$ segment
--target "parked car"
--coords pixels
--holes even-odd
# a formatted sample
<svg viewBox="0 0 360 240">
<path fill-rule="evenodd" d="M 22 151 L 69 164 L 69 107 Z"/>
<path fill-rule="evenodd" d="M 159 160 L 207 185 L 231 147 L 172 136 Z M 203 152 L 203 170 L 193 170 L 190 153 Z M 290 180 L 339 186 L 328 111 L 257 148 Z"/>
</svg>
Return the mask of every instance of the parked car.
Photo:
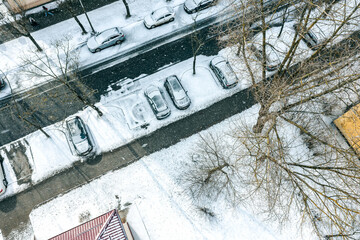
<svg viewBox="0 0 360 240">
<path fill-rule="evenodd" d="M 293 26 L 294 30 L 298 32 L 300 34 L 302 34 L 303 38 L 302 40 L 309 46 L 307 47 L 314 49 L 318 47 L 327 39 L 326 35 L 319 24 L 315 23 L 312 27 L 312 28 L 306 31 L 304 27 L 303 26 L 301 30 L 300 28 L 300 24 L 294 24 Z"/>
<path fill-rule="evenodd" d="M 0 73 L 0 89 L 3 89 L 5 86 L 5 75 L 4 75 Z"/>
<path fill-rule="evenodd" d="M 212 6 L 216 4 L 217 0 L 186 0 L 184 3 L 184 9 L 187 13 L 191 14 L 207 8 Z"/>
<path fill-rule="evenodd" d="M 167 77 L 164 84 L 165 88 L 166 89 L 174 104 L 177 108 L 182 110 L 187 108 L 191 105 L 191 101 L 180 81 L 176 75 L 172 75 L 168 77 Z"/>
<path fill-rule="evenodd" d="M 153 85 L 149 85 L 144 92 L 144 94 L 152 109 L 157 119 L 163 119 L 167 117 L 171 114 L 171 111 L 159 88 Z"/>
<path fill-rule="evenodd" d="M 265 49 L 266 63 L 266 71 L 273 71 L 277 70 L 286 57 L 287 54 L 291 47 L 293 40 L 295 36 L 295 31 L 292 27 L 294 23 L 293 22 L 285 23 L 285 24 L 282 30 L 280 29 L 283 27 L 273 27 L 267 30 L 266 31 Z M 262 34 L 261 32 L 255 35 L 251 43 L 247 46 L 254 54 L 257 59 L 262 62 L 263 57 L 262 48 Z M 304 59 L 308 57 L 311 52 L 304 42 L 301 41 L 297 46 L 291 60 L 291 64 L 295 63 Z"/>
<path fill-rule="evenodd" d="M 274 71 L 280 66 L 281 62 L 281 60 L 278 53 L 274 47 L 270 44 L 269 43 L 265 43 L 266 59 L 266 70 L 269 71 Z M 250 50 L 254 53 L 255 57 L 260 61 L 263 59 L 262 46 L 257 44 L 251 44 L 250 46 Z"/>
<path fill-rule="evenodd" d="M 88 131 L 84 123 L 80 117 L 77 116 L 66 120 L 66 126 L 68 130 L 69 136 L 69 140 L 72 144 L 75 151 L 77 155 L 84 156 L 90 153 L 93 149 L 93 145 L 90 138 Z"/>
<path fill-rule="evenodd" d="M 146 27 L 147 28 L 151 29 L 163 24 L 174 21 L 175 16 L 175 12 L 173 8 L 168 6 L 157 9 L 157 10 L 154 11 L 149 15 L 144 18 L 144 24 Z"/>
<path fill-rule="evenodd" d="M 113 45 L 120 44 L 125 38 L 125 36 L 123 32 L 120 28 L 116 27 L 115 27 L 103 31 L 89 38 L 87 42 L 87 46 L 90 51 L 94 53 L 94 52 L 98 52 L 105 48 L 109 47 Z"/>
<path fill-rule="evenodd" d="M 1 161 L 0 163 L 0 167 L 1 165 L 0 170 L 0 195 L 4 194 L 8 185 L 8 183 L 5 176 L 5 172 Z"/>
<path fill-rule="evenodd" d="M 217 56 L 211 60 L 209 65 L 211 70 L 213 71 L 216 77 L 222 86 L 223 88 L 228 89 L 236 86 L 238 82 L 238 79 L 236 75 L 228 61 L 223 58 L 224 57 Z"/>
</svg>

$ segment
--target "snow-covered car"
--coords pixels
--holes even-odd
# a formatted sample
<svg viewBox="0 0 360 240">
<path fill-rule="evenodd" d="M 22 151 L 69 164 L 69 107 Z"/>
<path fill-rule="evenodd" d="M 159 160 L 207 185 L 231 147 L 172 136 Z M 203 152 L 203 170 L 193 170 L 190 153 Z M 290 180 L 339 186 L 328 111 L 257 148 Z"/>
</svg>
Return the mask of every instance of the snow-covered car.
<svg viewBox="0 0 360 240">
<path fill-rule="evenodd" d="M 216 4 L 217 0 L 186 0 L 184 3 L 184 9 L 187 13 L 191 14 L 207 8 L 212 6 Z"/>
<path fill-rule="evenodd" d="M 295 31 L 292 26 L 293 22 L 291 23 L 286 23 L 281 31 L 281 27 L 273 27 L 267 30 L 266 31 L 265 49 L 266 63 L 266 71 L 273 71 L 277 70 L 285 58 L 290 48 L 292 43 L 295 36 Z M 254 36 L 253 40 L 247 47 L 253 52 L 255 56 L 261 64 L 263 58 L 262 47 L 262 31 Z M 292 64 L 302 60 L 306 58 L 310 52 L 310 50 L 304 42 L 300 42 L 296 49 L 295 53 L 292 59 Z M 299 38 L 299 36 L 296 37 Z"/>
<path fill-rule="evenodd" d="M 163 119 L 167 117 L 171 114 L 171 111 L 159 88 L 153 85 L 149 85 L 144 92 L 144 94 L 151 107 L 151 108 L 155 115 L 158 120 Z"/>
<path fill-rule="evenodd" d="M 274 47 L 268 43 L 265 43 L 266 59 L 266 70 L 269 71 L 274 71 L 280 66 L 281 62 L 279 55 Z M 255 57 L 260 61 L 262 61 L 263 57 L 262 51 L 262 47 L 256 44 L 251 44 L 250 46 L 250 50 L 254 53 Z"/>
<path fill-rule="evenodd" d="M 1 161 L 0 163 L 0 167 L 1 165 L 0 170 L 0 195 L 4 194 L 8 185 L 8 183 L 5 176 L 5 172 Z"/>
<path fill-rule="evenodd" d="M 66 126 L 68 131 L 69 141 L 71 142 L 74 149 L 77 155 L 82 156 L 84 156 L 90 153 L 93 149 L 93 145 L 91 141 L 90 136 L 86 127 L 84 123 L 80 117 L 76 116 L 66 120 Z"/>
<path fill-rule="evenodd" d="M 168 6 L 157 9 L 157 10 L 154 11 L 149 15 L 144 18 L 144 24 L 146 28 L 151 29 L 163 24 L 174 21 L 175 17 L 175 12 L 173 8 Z"/>
<path fill-rule="evenodd" d="M 5 75 L 4 75 L 0 73 L 0 90 L 4 88 L 5 86 Z"/>
<path fill-rule="evenodd" d="M 209 65 L 211 70 L 213 71 L 216 77 L 222 86 L 223 88 L 228 89 L 236 86 L 238 82 L 238 79 L 236 75 L 228 61 L 223 58 L 224 57 L 217 56 L 211 60 Z"/>
<path fill-rule="evenodd" d="M 312 28 L 306 31 L 304 28 L 300 29 L 300 24 L 294 24 L 293 26 L 294 30 L 303 35 L 303 39 L 302 40 L 311 48 L 316 48 L 320 46 L 327 38 L 326 34 L 323 30 L 321 26 L 321 24 L 315 23 L 312 27 Z"/>
<path fill-rule="evenodd" d="M 125 36 L 123 32 L 120 28 L 116 27 L 115 27 L 103 31 L 89 38 L 87 42 L 87 46 L 90 52 L 98 52 L 105 48 L 118 44 L 125 40 Z"/>
<path fill-rule="evenodd" d="M 174 104 L 178 109 L 182 110 L 186 109 L 190 106 L 191 102 L 191 101 L 180 81 L 176 75 L 170 75 L 172 76 L 167 77 L 164 84 L 165 88 L 166 89 Z"/>
</svg>

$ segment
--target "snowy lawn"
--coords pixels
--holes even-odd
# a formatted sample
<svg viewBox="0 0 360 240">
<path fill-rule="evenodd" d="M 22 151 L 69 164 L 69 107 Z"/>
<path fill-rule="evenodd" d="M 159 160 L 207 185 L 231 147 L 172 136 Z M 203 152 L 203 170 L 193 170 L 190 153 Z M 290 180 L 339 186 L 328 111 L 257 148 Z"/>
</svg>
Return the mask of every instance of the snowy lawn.
<svg viewBox="0 0 360 240">
<path fill-rule="evenodd" d="M 255 217 L 252 211 L 257 206 L 242 207 L 244 206 L 231 207 L 222 199 L 212 203 L 192 203 L 190 196 L 186 195 L 184 188 L 179 180 L 194 163 L 191 159 L 194 149 L 200 139 L 199 135 L 194 135 L 169 148 L 152 154 L 125 168 L 109 173 L 104 176 L 34 209 L 30 215 L 31 223 L 37 239 L 46 239 L 80 224 L 79 216 L 85 214 L 90 214 L 90 219 L 117 207 L 119 202 L 115 196 L 119 197 L 122 208 L 130 204 L 127 219 L 135 235 L 142 239 L 235 239 L 280 239 L 317 239 L 307 227 L 302 233 L 298 228 L 297 215 L 293 216 L 289 225 L 281 231 L 275 223 L 266 222 L 261 216 Z M 230 129 L 231 123 L 240 119 L 251 124 L 257 116 L 258 106 L 254 106 L 250 109 L 228 119 L 212 127 L 201 134 L 222 134 Z M 210 217 L 198 209 L 202 207 L 207 207 L 214 213 L 214 217 Z M 49 226 L 49 222 L 57 223 Z"/>
</svg>

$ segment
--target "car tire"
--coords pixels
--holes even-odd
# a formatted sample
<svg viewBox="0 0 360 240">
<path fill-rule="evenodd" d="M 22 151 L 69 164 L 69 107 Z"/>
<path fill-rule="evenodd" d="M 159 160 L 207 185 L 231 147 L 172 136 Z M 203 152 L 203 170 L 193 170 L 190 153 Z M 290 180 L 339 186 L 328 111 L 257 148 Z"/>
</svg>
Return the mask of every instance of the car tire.
<svg viewBox="0 0 360 240">
<path fill-rule="evenodd" d="M 98 48 L 94 51 L 96 52 L 100 52 L 101 50 L 102 49 Z"/>
<path fill-rule="evenodd" d="M 169 21 L 170 22 L 174 21 L 174 18 L 170 18 Z"/>
<path fill-rule="evenodd" d="M 121 40 L 117 40 L 116 43 L 118 46 L 122 41 Z"/>
<path fill-rule="evenodd" d="M 150 30 L 151 29 L 155 28 L 155 25 L 151 25 L 153 26 L 150 26 Z"/>
<path fill-rule="evenodd" d="M 4 178 L 3 183 L 5 186 L 6 187 L 8 187 L 8 181 L 5 179 Z"/>
</svg>

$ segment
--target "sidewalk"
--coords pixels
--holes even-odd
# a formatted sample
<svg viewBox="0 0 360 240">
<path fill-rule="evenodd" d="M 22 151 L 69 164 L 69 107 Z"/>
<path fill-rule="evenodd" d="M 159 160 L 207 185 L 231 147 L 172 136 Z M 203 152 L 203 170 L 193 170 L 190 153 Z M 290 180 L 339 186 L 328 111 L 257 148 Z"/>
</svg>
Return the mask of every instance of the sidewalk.
<svg viewBox="0 0 360 240">
<path fill-rule="evenodd" d="M 72 18 L 71 14 L 65 9 L 55 8 L 48 7 L 50 12 L 54 14 L 53 16 L 50 15 L 46 17 L 42 9 L 42 5 L 38 7 L 34 8 L 27 11 L 28 15 L 26 16 L 34 18 L 39 25 L 34 27 L 29 24 L 27 25 L 29 31 L 32 32 L 40 30 L 55 24 L 66 20 Z M 83 0 L 83 4 L 86 11 L 91 11 L 117 1 L 118 0 L 103 0 L 99 1 L 95 0 Z M 12 34 L 0 34 L 0 44 L 22 36 L 17 33 L 12 31 Z M 76 15 L 84 14 L 80 4 L 77 4 L 74 9 Z M 7 31 L 11 30 L 5 25 L 0 25 L 0 32 Z M 50 5 L 55 5 L 55 0 L 52 4 Z M 44 5 L 45 6 L 49 5 L 49 3 Z M 125 6 L 124 9 L 125 12 Z"/>
</svg>

